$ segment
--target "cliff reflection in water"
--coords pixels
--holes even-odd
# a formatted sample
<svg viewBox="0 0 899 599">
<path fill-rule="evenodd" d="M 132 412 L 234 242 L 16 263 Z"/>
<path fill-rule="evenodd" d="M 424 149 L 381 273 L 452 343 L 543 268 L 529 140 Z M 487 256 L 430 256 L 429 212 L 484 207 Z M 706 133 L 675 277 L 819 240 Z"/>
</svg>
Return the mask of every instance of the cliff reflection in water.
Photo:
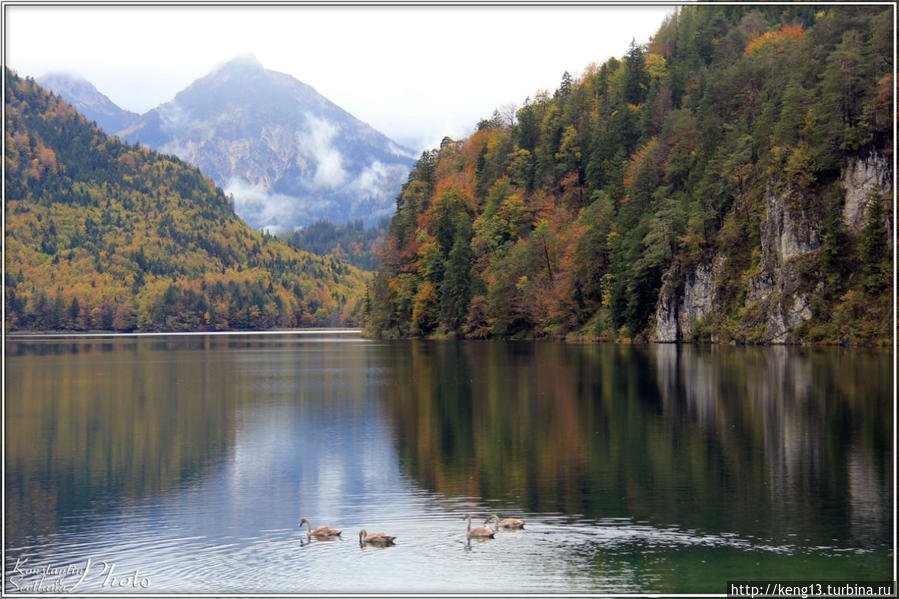
<svg viewBox="0 0 899 599">
<path fill-rule="evenodd" d="M 396 423 L 399 451 L 405 467 L 423 487 L 451 496 L 481 497 L 508 511 L 557 512 L 592 519 L 624 517 L 659 525 L 714 532 L 731 532 L 787 542 L 796 535 L 812 543 L 888 543 L 892 527 L 891 433 L 891 363 L 889 353 L 860 350 L 730 347 L 578 345 L 474 342 L 452 343 L 413 342 L 396 345 L 389 408 Z"/>
</svg>

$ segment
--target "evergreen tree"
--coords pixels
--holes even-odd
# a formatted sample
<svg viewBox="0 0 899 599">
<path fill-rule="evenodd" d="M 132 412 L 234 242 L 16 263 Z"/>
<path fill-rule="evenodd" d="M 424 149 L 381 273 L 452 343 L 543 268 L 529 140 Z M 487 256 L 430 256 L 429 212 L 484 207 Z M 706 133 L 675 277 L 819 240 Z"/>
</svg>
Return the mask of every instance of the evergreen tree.
<svg viewBox="0 0 899 599">
<path fill-rule="evenodd" d="M 459 329 L 465 321 L 471 294 L 470 278 L 471 254 L 470 245 L 472 234 L 471 227 L 467 220 L 462 219 L 457 229 L 453 245 L 446 262 L 446 273 L 441 289 L 441 322 L 448 330 L 455 331 Z"/>
</svg>

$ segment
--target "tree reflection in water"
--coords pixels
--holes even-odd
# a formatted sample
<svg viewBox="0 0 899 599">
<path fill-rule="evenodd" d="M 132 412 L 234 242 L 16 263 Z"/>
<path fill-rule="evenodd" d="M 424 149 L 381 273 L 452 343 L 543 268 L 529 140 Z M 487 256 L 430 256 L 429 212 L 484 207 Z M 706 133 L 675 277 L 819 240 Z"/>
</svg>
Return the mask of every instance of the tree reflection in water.
<svg viewBox="0 0 899 599">
<path fill-rule="evenodd" d="M 891 530 L 891 366 L 889 353 L 865 350 L 655 345 L 646 346 L 582 345 L 518 342 L 412 342 L 395 344 L 388 404 L 404 466 L 422 486 L 449 496 L 473 496 L 528 512 L 558 512 L 593 519 L 619 517 L 716 533 L 726 531 L 779 541 L 800 534 L 811 542 L 885 542 Z"/>
</svg>

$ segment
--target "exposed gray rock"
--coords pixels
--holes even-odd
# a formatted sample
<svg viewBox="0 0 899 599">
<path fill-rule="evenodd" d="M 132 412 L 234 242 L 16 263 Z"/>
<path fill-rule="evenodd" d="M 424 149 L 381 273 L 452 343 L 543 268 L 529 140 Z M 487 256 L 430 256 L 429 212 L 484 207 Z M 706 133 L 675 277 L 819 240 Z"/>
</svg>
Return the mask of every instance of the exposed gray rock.
<svg viewBox="0 0 899 599">
<path fill-rule="evenodd" d="M 784 192 L 776 193 L 770 185 L 766 191 L 766 218 L 761 227 L 762 265 L 764 269 L 773 271 L 781 267 L 794 258 L 819 248 L 821 244 L 818 234 L 818 222 L 807 216 L 802 207 L 804 203 L 801 197 L 795 202 L 800 208 L 794 211 L 788 204 L 790 201 Z"/>
<path fill-rule="evenodd" d="M 760 228 L 761 259 L 756 272 L 748 278 L 745 305 L 750 308 L 742 324 L 745 331 L 753 331 L 753 339 L 770 343 L 783 343 L 789 341 L 791 330 L 812 317 L 809 294 L 800 288 L 796 262 L 821 246 L 817 219 L 805 213 L 803 198 L 794 196 L 791 204 L 786 190 L 776 190 L 772 184 L 766 192 L 766 217 Z M 724 307 L 718 305 L 718 290 L 726 259 L 724 255 L 717 255 L 710 261 L 700 262 L 684 273 L 676 262 L 665 275 L 657 306 L 655 332 L 652 340 L 663 342 L 689 340 L 696 332 L 696 326 L 713 317 Z"/>
<path fill-rule="evenodd" d="M 716 296 L 716 282 L 725 260 L 724 256 L 718 256 L 712 264 L 699 263 L 695 268 L 686 278 L 684 284 L 684 292 L 680 304 L 678 322 L 682 338 L 689 338 L 693 335 L 696 325 L 712 315 L 714 303 Z"/>
<path fill-rule="evenodd" d="M 666 343 L 680 341 L 677 306 L 679 286 L 679 262 L 675 261 L 669 269 L 663 276 L 663 281 L 658 300 L 655 319 L 656 324 L 654 334 L 650 337 L 653 341 Z"/>
<path fill-rule="evenodd" d="M 652 340 L 659 342 L 674 342 L 692 338 L 697 325 L 714 314 L 715 303 L 717 299 L 718 280 L 724 267 L 725 259 L 724 255 L 718 255 L 710 263 L 702 262 L 695 265 L 682 277 L 679 263 L 675 263 L 664 276 L 656 313 L 656 327 Z"/>
<path fill-rule="evenodd" d="M 784 343 L 788 341 L 791 331 L 800 324 L 808 320 L 813 316 L 810 307 L 810 300 L 807 294 L 780 294 L 780 301 L 770 302 L 767 306 L 770 310 L 767 323 L 767 338 L 763 340 L 770 343 Z"/>
<path fill-rule="evenodd" d="M 857 233 L 863 228 L 866 222 L 868 199 L 870 193 L 879 188 L 885 195 L 892 192 L 892 165 L 890 160 L 879 154 L 873 153 L 865 156 L 857 156 L 848 160 L 841 174 L 841 181 L 845 194 L 845 203 L 843 209 L 843 221 L 849 231 Z"/>
<path fill-rule="evenodd" d="M 792 207 L 783 187 L 779 192 L 770 185 L 766 195 L 766 218 L 761 227 L 761 257 L 759 273 L 749 278 L 746 300 L 747 307 L 755 304 L 753 313 L 764 318 L 765 342 L 782 343 L 788 341 L 791 333 L 796 327 L 812 318 L 810 293 L 801 289 L 796 265 L 799 258 L 820 248 L 819 220 L 805 213 L 801 208 L 805 203 L 802 197 L 794 198 Z M 878 188 L 885 193 L 890 193 L 892 174 L 890 162 L 880 155 L 870 154 L 849 159 L 841 174 L 841 181 L 845 194 L 843 213 L 844 223 L 850 232 L 857 234 L 865 225 L 869 194 Z M 746 326 L 760 326 L 758 320 L 750 320 Z M 892 244 L 892 222 L 887 222 L 890 239 Z"/>
<path fill-rule="evenodd" d="M 766 193 L 766 218 L 760 227 L 761 257 L 758 274 L 749 277 L 746 304 L 753 307 L 748 318 L 742 323 L 745 329 L 760 329 L 764 331 L 762 338 L 757 340 L 772 343 L 783 343 L 788 341 L 792 329 L 812 317 L 809 294 L 799 291 L 799 279 L 795 263 L 798 258 L 821 247 L 821 242 L 818 230 L 820 224 L 817 219 L 808 215 L 802 208 L 805 204 L 801 195 L 789 199 L 788 188 L 776 189 L 770 184 Z"/>
</svg>

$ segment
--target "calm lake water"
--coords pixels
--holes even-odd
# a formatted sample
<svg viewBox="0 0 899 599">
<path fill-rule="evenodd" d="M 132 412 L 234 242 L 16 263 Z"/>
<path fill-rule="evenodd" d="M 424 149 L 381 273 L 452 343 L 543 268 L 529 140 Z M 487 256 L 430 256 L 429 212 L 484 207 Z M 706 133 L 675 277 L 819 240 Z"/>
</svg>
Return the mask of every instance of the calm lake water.
<svg viewBox="0 0 899 599">
<path fill-rule="evenodd" d="M 584 345 L 518 342 L 386 342 L 361 339 L 353 333 L 280 335 L 174 336 L 6 340 L 6 461 L 5 588 L 6 592 L 430 593 L 725 593 L 727 580 L 888 580 L 893 578 L 893 357 L 887 350 Z M 466 542 L 464 514 L 524 518 L 525 530 L 497 533 L 493 540 Z M 340 540 L 308 542 L 299 518 L 344 529 Z M 396 547 L 359 547 L 361 528 L 397 535 Z"/>
</svg>

